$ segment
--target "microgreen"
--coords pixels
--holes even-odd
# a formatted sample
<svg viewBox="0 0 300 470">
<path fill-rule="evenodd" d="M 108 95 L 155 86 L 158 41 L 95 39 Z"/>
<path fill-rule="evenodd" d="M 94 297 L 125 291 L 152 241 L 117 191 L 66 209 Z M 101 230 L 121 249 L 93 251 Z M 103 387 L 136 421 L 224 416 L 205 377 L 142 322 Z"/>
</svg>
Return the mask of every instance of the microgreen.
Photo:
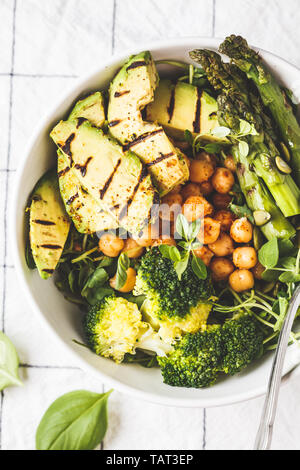
<svg viewBox="0 0 300 470">
<path fill-rule="evenodd" d="M 116 289 L 118 290 L 124 286 L 126 282 L 127 278 L 127 269 L 128 269 L 130 265 L 130 261 L 128 255 L 125 253 L 121 253 L 121 254 L 118 259 L 118 262 L 116 276 Z"/>
<path fill-rule="evenodd" d="M 193 251 L 194 250 L 202 246 L 202 244 L 196 241 L 197 237 L 201 228 L 201 220 L 199 219 L 191 223 L 189 223 L 183 214 L 178 214 L 176 221 L 176 232 L 184 239 L 177 244 L 183 250 L 179 250 L 177 247 L 165 245 L 160 245 L 159 249 L 163 257 L 167 258 L 172 261 L 179 280 L 181 280 L 182 275 L 187 268 L 191 254 L 192 258 L 191 264 L 194 274 L 200 279 L 206 279 L 207 275 L 207 270 L 205 265 L 201 259 L 196 257 Z"/>
</svg>

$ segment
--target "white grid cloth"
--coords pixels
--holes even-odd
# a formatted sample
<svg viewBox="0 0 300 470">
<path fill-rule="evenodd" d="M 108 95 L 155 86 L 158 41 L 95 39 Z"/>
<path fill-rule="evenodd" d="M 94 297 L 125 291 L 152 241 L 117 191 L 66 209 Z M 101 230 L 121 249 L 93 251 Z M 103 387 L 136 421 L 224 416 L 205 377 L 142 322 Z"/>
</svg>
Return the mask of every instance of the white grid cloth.
<svg viewBox="0 0 300 470">
<path fill-rule="evenodd" d="M 13 341 L 19 353 L 21 364 L 20 374 L 24 382 L 24 388 L 8 388 L 0 395 L 0 450 L 34 449 L 36 429 L 43 413 L 53 400 L 62 394 L 75 389 L 83 388 L 101 392 L 98 381 L 79 368 L 60 346 L 35 319 L 17 281 L 11 255 L 7 222 L 15 173 L 26 143 L 34 128 L 58 96 L 72 87 L 77 77 L 96 67 L 113 54 L 136 44 L 168 37 L 196 36 L 223 37 L 230 33 L 241 33 L 251 43 L 282 56 L 300 67 L 300 38 L 299 34 L 300 14 L 299 0 L 0 0 L 0 110 L 0 306 L 0 327 Z M 252 449 L 263 402 L 262 398 L 221 408 L 198 409 L 169 408 L 139 401 L 115 391 L 109 401 L 109 428 L 101 449 Z M 300 449 L 300 381 L 295 372 L 281 391 L 272 449 Z"/>
</svg>

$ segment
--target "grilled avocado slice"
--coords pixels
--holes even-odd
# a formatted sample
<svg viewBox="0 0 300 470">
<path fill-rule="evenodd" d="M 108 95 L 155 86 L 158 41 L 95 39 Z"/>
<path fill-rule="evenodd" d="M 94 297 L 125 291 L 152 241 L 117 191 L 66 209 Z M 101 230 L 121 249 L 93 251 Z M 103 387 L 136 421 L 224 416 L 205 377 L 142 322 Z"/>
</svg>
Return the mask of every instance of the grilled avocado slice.
<svg viewBox="0 0 300 470">
<path fill-rule="evenodd" d="M 219 140 L 210 135 L 211 131 L 219 125 L 217 115 L 218 106 L 216 100 L 206 92 L 193 85 L 179 81 L 175 84 L 168 80 L 163 78 L 155 91 L 154 101 L 147 106 L 146 111 L 147 120 L 157 122 L 165 128 L 168 134 L 181 140 L 184 136 L 184 131 L 188 130 L 195 135 L 201 134 L 205 140 Z"/>
<path fill-rule="evenodd" d="M 105 112 L 104 101 L 103 96 L 101 92 L 96 92 L 83 99 L 78 101 L 71 112 L 68 119 L 73 120 L 78 118 L 85 119 L 91 122 L 95 126 L 101 128 L 105 121 Z"/>
<path fill-rule="evenodd" d="M 49 278 L 53 273 L 61 256 L 66 241 L 68 236 L 70 225 L 70 221 L 65 209 L 60 195 L 56 170 L 52 169 L 45 174 L 38 182 L 31 195 L 30 216 L 29 220 L 30 224 L 30 229 L 29 233 L 31 250 L 35 263 L 40 275 L 44 279 Z"/>
<path fill-rule="evenodd" d="M 73 169 L 69 167 L 68 162 L 62 152 L 58 150 L 57 155 L 58 157 L 57 164 L 60 192 L 64 202 L 66 211 L 71 218 L 77 230 L 81 233 L 93 233 L 111 229 L 116 229 L 118 226 L 116 220 L 111 214 L 104 212 L 96 201 L 81 184 Z"/>
<path fill-rule="evenodd" d="M 140 232 L 146 224 L 150 222 L 153 216 L 152 205 L 158 201 L 157 193 L 152 184 L 151 178 L 142 162 L 132 151 L 124 152 L 121 146 L 113 139 L 104 134 L 102 130 L 92 126 L 89 122 L 78 119 L 74 121 L 62 121 L 56 125 L 50 135 L 61 151 L 67 161 L 69 167 L 78 179 L 81 185 L 97 203 L 101 209 L 110 215 L 118 226 L 122 227 L 134 234 Z"/>
<path fill-rule="evenodd" d="M 154 99 L 154 92 L 159 80 L 155 65 L 150 52 L 146 51 L 130 58 L 121 69 L 111 83 L 109 92 L 108 123 L 111 135 L 124 145 L 126 149 L 130 149 L 135 152 L 146 165 L 161 195 L 167 194 L 176 186 L 188 180 L 189 172 L 186 159 L 176 148 L 169 139 L 161 126 L 153 123 L 143 121 L 141 110 Z"/>
</svg>

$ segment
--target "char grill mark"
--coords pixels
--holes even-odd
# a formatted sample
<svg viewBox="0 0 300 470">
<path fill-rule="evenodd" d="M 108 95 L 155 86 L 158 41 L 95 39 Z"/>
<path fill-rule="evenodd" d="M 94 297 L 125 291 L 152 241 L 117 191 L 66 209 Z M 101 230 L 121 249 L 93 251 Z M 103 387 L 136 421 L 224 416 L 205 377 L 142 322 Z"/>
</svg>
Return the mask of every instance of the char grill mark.
<svg viewBox="0 0 300 470">
<path fill-rule="evenodd" d="M 199 133 L 200 131 L 200 120 L 201 102 L 201 93 L 199 89 L 197 87 L 197 100 L 195 114 L 195 118 L 193 122 L 193 130 L 195 133 Z"/>
<path fill-rule="evenodd" d="M 147 65 L 145 61 L 143 60 L 139 61 L 136 61 L 131 63 L 126 69 L 127 71 L 133 69 L 140 67 L 145 66 Z"/>
<path fill-rule="evenodd" d="M 117 90 L 114 94 L 114 97 L 120 97 L 126 94 L 129 94 L 130 92 L 130 90 L 125 90 L 121 92 L 117 92 Z"/>
<path fill-rule="evenodd" d="M 105 194 L 107 191 L 119 166 L 121 163 L 121 159 L 119 159 L 113 171 L 105 183 L 103 187 L 100 191 L 100 198 L 103 199 Z"/>
<path fill-rule="evenodd" d="M 70 169 L 70 168 L 68 165 L 67 167 L 59 172 L 58 173 L 58 178 L 59 178 L 65 175 Z"/>
<path fill-rule="evenodd" d="M 75 199 L 79 197 L 78 191 L 77 193 L 69 198 L 66 202 L 67 205 L 73 204 L 72 203 Z"/>
<path fill-rule="evenodd" d="M 167 110 L 169 117 L 168 123 L 170 123 L 171 120 L 174 112 L 175 104 L 175 88 L 173 88 L 171 92 L 170 100 L 169 105 L 167 109 Z"/>
<path fill-rule="evenodd" d="M 113 127 L 121 123 L 121 120 L 119 119 L 115 119 L 117 120 L 110 121 L 108 124 L 109 127 Z"/>
<path fill-rule="evenodd" d="M 123 147 L 124 151 L 126 151 L 130 149 L 132 147 L 146 140 L 151 137 L 160 133 L 163 132 L 163 128 L 160 128 L 154 131 L 145 133 L 141 135 L 134 140 L 127 144 Z"/>
<path fill-rule="evenodd" d="M 90 156 L 87 160 L 84 165 L 77 164 L 76 163 L 74 167 L 80 171 L 83 177 L 85 176 L 87 171 L 87 167 L 89 163 L 92 159 L 94 157 Z"/>
<path fill-rule="evenodd" d="M 47 226 L 51 226 L 56 225 L 55 222 L 46 220 L 36 219 L 32 221 L 34 222 L 34 223 Z"/>
<path fill-rule="evenodd" d="M 138 181 L 134 188 L 132 193 L 127 202 L 120 212 L 119 216 L 119 220 L 123 220 L 121 219 L 126 215 L 129 208 L 132 203 L 137 192 L 140 186 L 144 180 L 148 175 L 147 169 L 143 165 L 140 173 Z"/>
<path fill-rule="evenodd" d="M 77 123 L 76 128 L 79 128 L 83 123 L 83 122 L 87 121 L 87 119 L 83 117 L 79 117 L 78 119 L 77 117 Z"/>
<path fill-rule="evenodd" d="M 62 246 L 53 244 L 42 244 L 44 245 L 39 245 L 43 248 L 51 249 L 55 250 L 58 249 L 62 249 Z"/>
<path fill-rule="evenodd" d="M 49 274 L 53 274 L 54 270 L 55 269 L 46 269 L 46 268 L 42 270 L 44 272 Z"/>
<path fill-rule="evenodd" d="M 75 137 L 75 133 L 72 133 L 67 139 L 63 145 L 58 144 L 58 145 L 65 154 L 69 156 L 70 160 L 70 162 L 71 166 L 73 162 L 71 148 L 71 144 Z"/>
<path fill-rule="evenodd" d="M 147 167 L 149 167 L 159 163 L 162 161 L 175 155 L 174 152 L 171 152 L 167 154 L 164 154 L 160 152 L 160 157 L 157 158 L 151 162 L 147 163 Z"/>
</svg>

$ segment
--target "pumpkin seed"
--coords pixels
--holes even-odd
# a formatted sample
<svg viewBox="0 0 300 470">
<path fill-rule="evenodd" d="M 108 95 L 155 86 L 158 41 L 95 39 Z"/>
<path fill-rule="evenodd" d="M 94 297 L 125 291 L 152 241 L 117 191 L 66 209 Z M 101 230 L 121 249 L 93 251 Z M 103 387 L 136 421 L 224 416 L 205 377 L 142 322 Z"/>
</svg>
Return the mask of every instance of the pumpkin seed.
<svg viewBox="0 0 300 470">
<path fill-rule="evenodd" d="M 280 144 L 286 160 L 289 162 L 291 160 L 291 156 L 289 150 L 285 144 L 286 143 L 282 142 Z"/>
<path fill-rule="evenodd" d="M 262 226 L 268 222 L 270 220 L 271 216 L 267 211 L 262 210 L 258 210 L 253 212 L 253 215 L 255 223 L 258 226 Z"/>
<path fill-rule="evenodd" d="M 259 228 L 255 226 L 253 230 L 253 241 L 254 247 L 256 250 L 257 251 L 261 248 L 264 243 L 264 241 L 263 236 Z"/>
<path fill-rule="evenodd" d="M 290 167 L 281 157 L 277 156 L 275 159 L 276 163 L 277 166 L 280 171 L 284 173 L 289 174 L 293 171 L 292 170 Z"/>
</svg>

